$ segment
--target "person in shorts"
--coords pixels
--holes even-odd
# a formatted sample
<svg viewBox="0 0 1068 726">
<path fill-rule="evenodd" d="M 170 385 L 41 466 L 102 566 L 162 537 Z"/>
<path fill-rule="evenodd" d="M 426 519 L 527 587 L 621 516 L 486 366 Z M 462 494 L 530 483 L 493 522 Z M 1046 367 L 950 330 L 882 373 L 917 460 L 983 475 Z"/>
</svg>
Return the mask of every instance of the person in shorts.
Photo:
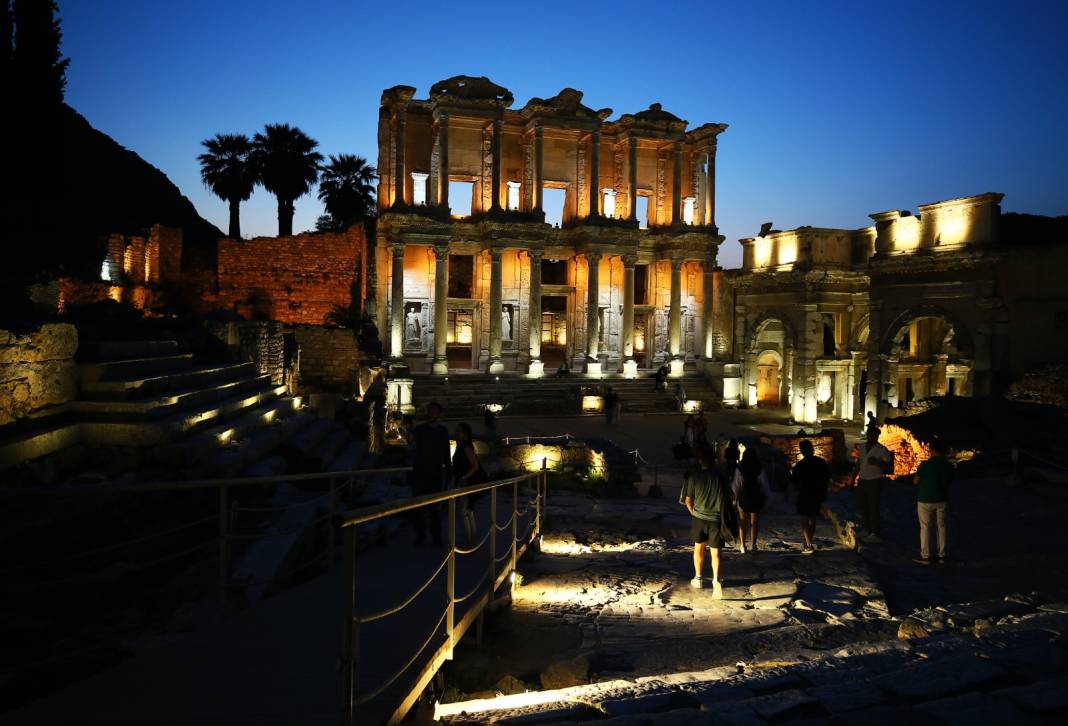
<svg viewBox="0 0 1068 726">
<path fill-rule="evenodd" d="M 800 441 L 799 448 L 802 457 L 794 466 L 791 473 L 791 478 L 797 490 L 797 511 L 801 518 L 803 541 L 803 554 L 810 554 L 814 552 L 813 538 L 817 519 L 827 495 L 828 486 L 831 476 L 830 466 L 822 457 L 816 456 L 812 442 L 808 439 Z"/>
<path fill-rule="evenodd" d="M 691 517 L 690 538 L 694 545 L 693 559 L 695 575 L 689 584 L 695 588 L 704 588 L 703 572 L 706 546 L 711 552 L 713 596 L 716 600 L 723 596 L 719 577 L 720 565 L 720 550 L 723 545 L 723 538 L 721 534 L 721 513 L 724 506 L 731 506 L 728 494 L 722 483 L 715 462 L 715 448 L 707 447 L 698 452 L 700 467 L 687 477 L 683 495 L 683 501 Z"/>
</svg>

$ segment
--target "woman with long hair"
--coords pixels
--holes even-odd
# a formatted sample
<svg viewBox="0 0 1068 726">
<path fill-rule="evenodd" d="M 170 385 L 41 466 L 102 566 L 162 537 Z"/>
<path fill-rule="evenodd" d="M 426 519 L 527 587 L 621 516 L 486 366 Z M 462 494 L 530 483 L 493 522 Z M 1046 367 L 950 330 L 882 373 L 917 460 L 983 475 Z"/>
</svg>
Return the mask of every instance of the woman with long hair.
<svg viewBox="0 0 1068 726">
<path fill-rule="evenodd" d="M 456 442 L 456 448 L 452 460 L 453 482 L 455 489 L 485 482 L 487 478 L 474 449 L 472 429 L 468 423 L 462 422 L 457 425 L 455 438 Z M 469 544 L 474 541 L 476 528 L 475 515 L 473 509 L 474 505 L 482 496 L 484 492 L 466 496 L 462 513 L 465 532 Z"/>
<path fill-rule="evenodd" d="M 732 487 L 739 514 L 739 550 L 744 554 L 746 550 L 746 530 L 750 535 L 749 552 L 755 552 L 757 548 L 758 524 L 758 515 L 770 500 L 771 494 L 769 482 L 754 445 L 745 449 L 734 475 Z"/>
</svg>

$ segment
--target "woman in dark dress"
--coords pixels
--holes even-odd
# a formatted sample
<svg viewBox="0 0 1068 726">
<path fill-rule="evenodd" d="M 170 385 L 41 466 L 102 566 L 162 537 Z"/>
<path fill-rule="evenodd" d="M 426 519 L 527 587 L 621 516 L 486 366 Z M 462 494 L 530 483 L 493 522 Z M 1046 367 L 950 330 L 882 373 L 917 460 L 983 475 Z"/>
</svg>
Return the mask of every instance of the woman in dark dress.
<svg viewBox="0 0 1068 726">
<path fill-rule="evenodd" d="M 452 461 L 453 484 L 455 488 L 459 488 L 481 483 L 487 481 L 487 476 L 482 468 L 474 448 L 472 430 L 469 424 L 462 422 L 457 425 L 456 434 L 456 447 Z M 465 531 L 468 543 L 473 542 L 476 529 L 476 522 L 473 508 L 475 503 L 483 496 L 485 492 L 481 492 L 465 497 L 462 513 Z"/>
</svg>

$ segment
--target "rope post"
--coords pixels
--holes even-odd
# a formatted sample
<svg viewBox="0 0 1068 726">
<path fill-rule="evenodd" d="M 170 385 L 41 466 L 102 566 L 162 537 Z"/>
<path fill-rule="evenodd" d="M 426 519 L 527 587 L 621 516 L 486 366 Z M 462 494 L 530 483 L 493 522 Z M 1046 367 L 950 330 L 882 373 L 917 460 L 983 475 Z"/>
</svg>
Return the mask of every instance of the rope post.
<svg viewBox="0 0 1068 726">
<path fill-rule="evenodd" d="M 542 479 L 543 475 L 538 472 L 535 476 L 536 493 L 535 498 L 536 515 L 534 532 L 535 530 L 535 538 L 541 535 L 542 498 Z"/>
<path fill-rule="evenodd" d="M 219 571 L 220 599 L 221 612 L 225 615 L 226 610 L 229 573 L 229 516 L 228 487 L 224 484 L 219 487 L 219 549 L 220 567 Z"/>
<path fill-rule="evenodd" d="M 358 673 L 359 649 L 359 623 L 356 616 L 355 567 L 355 527 L 344 528 L 343 539 L 343 603 L 342 636 L 340 663 L 342 674 L 342 704 L 343 724 L 351 724 L 353 717 L 352 711 Z"/>
<path fill-rule="evenodd" d="M 447 601 L 446 632 L 448 643 L 448 659 L 452 660 L 455 643 L 454 639 L 455 617 L 455 589 L 456 567 L 456 503 L 457 499 L 454 497 L 448 500 L 448 515 L 449 521 L 448 525 L 449 547 L 447 574 Z"/>
<path fill-rule="evenodd" d="M 488 597 L 487 605 L 492 603 L 496 587 L 496 578 L 497 570 L 496 566 L 497 546 L 497 488 L 495 485 L 490 491 L 490 512 L 491 516 L 489 542 L 489 564 Z"/>
<path fill-rule="evenodd" d="M 516 572 L 517 560 L 518 524 L 518 498 L 519 482 L 517 480 L 513 482 L 513 502 L 512 525 L 511 565 L 512 578 L 514 578 Z"/>
<path fill-rule="evenodd" d="M 328 516 L 327 524 L 328 530 L 328 545 L 327 560 L 328 570 L 333 570 L 334 564 L 334 552 L 336 544 L 335 519 L 336 513 L 336 503 L 335 499 L 341 488 L 336 491 L 334 485 L 335 481 L 332 477 L 329 481 Z"/>
</svg>

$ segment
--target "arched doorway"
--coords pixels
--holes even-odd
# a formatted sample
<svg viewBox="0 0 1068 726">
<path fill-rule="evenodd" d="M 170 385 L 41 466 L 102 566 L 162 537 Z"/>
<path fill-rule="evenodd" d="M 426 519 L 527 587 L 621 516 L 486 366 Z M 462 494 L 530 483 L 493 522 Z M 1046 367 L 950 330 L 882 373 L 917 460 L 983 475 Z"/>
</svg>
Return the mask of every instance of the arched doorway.
<svg viewBox="0 0 1068 726">
<path fill-rule="evenodd" d="M 904 407 L 913 402 L 934 396 L 953 395 L 970 395 L 972 369 L 970 357 L 970 339 L 953 319 L 936 311 L 924 309 L 917 311 L 908 311 L 897 320 L 888 341 L 889 367 L 888 376 L 890 404 Z"/>
<path fill-rule="evenodd" d="M 756 390 L 757 398 L 757 405 L 761 407 L 777 407 L 781 405 L 782 359 L 780 355 L 774 351 L 765 350 L 757 358 Z"/>
</svg>

